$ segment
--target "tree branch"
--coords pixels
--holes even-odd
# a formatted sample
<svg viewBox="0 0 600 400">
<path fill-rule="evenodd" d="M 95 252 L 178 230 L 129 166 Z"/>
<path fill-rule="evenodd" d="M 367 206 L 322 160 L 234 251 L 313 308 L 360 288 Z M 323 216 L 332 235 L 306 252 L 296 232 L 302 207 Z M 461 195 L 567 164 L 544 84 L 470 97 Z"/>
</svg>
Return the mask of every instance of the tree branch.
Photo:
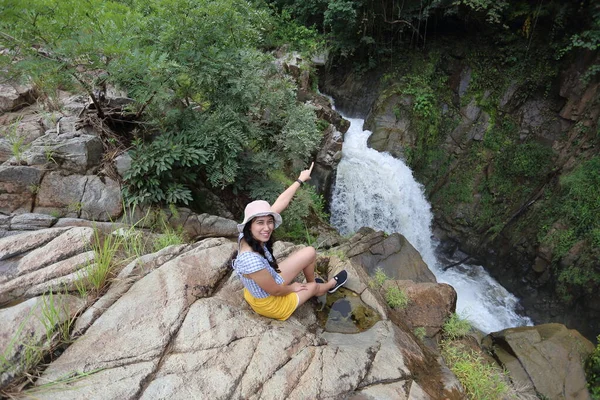
<svg viewBox="0 0 600 400">
<path fill-rule="evenodd" d="M 423 37 L 417 29 L 409 21 L 401 19 L 393 20 L 388 20 L 387 17 L 386 12 L 386 8 L 383 0 L 382 0 L 382 4 L 383 16 L 384 22 L 390 24 L 402 24 L 407 26 L 411 28 L 415 34 L 416 33 L 424 42 Z"/>
<path fill-rule="evenodd" d="M 147 101 L 144 103 L 140 109 L 136 114 L 135 119 L 139 119 L 141 115 L 145 109 L 150 103 L 153 99 L 154 97 L 157 93 L 157 91 L 154 91 Z"/>
<path fill-rule="evenodd" d="M 87 83 L 77 76 L 75 73 L 71 72 L 70 75 L 78 81 L 84 88 L 90 97 L 97 110 L 98 117 L 104 120 L 105 116 L 105 115 L 102 109 L 102 108 L 93 92 Z"/>
</svg>

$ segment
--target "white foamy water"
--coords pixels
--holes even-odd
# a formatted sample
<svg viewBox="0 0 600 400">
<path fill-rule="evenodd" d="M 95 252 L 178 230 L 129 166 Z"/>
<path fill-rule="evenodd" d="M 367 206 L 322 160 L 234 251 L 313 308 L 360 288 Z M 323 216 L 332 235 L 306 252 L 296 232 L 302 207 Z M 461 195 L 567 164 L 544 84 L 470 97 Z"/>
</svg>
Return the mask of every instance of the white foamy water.
<svg viewBox="0 0 600 400">
<path fill-rule="evenodd" d="M 471 321 L 475 327 L 487 333 L 515 326 L 531 325 L 531 319 L 517 315 L 518 300 L 491 277 L 487 273 L 481 266 L 461 265 L 444 272 L 438 264 L 434 250 L 431 229 L 432 213 L 421 185 L 414 180 L 412 172 L 402 161 L 367 147 L 367 140 L 371 132 L 362 130 L 364 120 L 347 118 L 351 123 L 350 129 L 346 133 L 331 202 L 331 223 L 343 235 L 354 233 L 363 226 L 390 233 L 397 232 L 405 236 L 418 251 L 439 282 L 451 284 L 458 293 L 457 312 Z"/>
</svg>

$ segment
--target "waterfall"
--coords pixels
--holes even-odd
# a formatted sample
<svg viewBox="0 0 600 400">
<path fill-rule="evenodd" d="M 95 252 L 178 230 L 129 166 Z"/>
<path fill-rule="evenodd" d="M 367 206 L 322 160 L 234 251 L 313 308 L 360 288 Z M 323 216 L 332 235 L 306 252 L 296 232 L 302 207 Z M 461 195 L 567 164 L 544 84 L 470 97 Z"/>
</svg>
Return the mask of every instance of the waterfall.
<svg viewBox="0 0 600 400">
<path fill-rule="evenodd" d="M 342 158 L 338 166 L 336 181 L 331 202 L 331 223 L 343 235 L 351 234 L 364 226 L 390 233 L 397 232 L 405 236 L 420 253 L 423 259 L 440 283 L 447 283 L 453 286 L 458 293 L 457 311 L 460 315 L 470 320 L 475 327 L 486 333 L 497 331 L 510 327 L 525 325 L 531 325 L 531 319 L 517 314 L 518 300 L 491 277 L 487 273 L 480 265 L 462 265 L 444 272 L 438 264 L 431 232 L 432 213 L 428 202 L 425 197 L 423 188 L 413 177 L 412 171 L 401 161 L 386 153 L 382 153 L 367 147 L 367 140 L 371 132 L 362 130 L 364 120 L 347 118 L 352 123 L 345 137 L 342 150 Z"/>
</svg>

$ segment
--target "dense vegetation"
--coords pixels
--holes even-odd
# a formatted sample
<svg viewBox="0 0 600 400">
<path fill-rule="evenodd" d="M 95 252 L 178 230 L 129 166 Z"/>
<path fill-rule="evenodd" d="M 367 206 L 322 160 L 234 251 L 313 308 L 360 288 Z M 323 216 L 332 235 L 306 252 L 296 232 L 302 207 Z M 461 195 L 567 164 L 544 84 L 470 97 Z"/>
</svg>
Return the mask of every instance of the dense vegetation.
<svg viewBox="0 0 600 400">
<path fill-rule="evenodd" d="M 2 52 L 1 62 L 10 79 L 32 80 L 47 107 L 57 107 L 58 90 L 86 91 L 93 101 L 100 119 L 111 128 L 120 129 L 122 145 L 131 148 L 133 165 L 126 177 L 125 197 L 132 202 L 158 204 L 186 204 L 198 207 L 203 199 L 194 190 L 200 183 L 214 189 L 227 188 L 228 192 L 271 200 L 288 183 L 280 171 L 289 171 L 290 176 L 307 163 L 320 140 L 320 131 L 312 108 L 296 100 L 296 83 L 282 72 L 269 51 L 284 43 L 291 43 L 294 49 L 313 52 L 319 45 L 314 32 L 276 14 L 264 4 L 235 0 L 210 1 L 200 0 L 132 0 L 92 2 L 69 0 L 0 0 L 0 47 L 9 50 Z M 116 88 L 134 100 L 126 115 L 120 114 L 116 119 L 127 119 L 129 124 L 119 126 L 105 108 L 101 100 L 107 89 Z M 315 195 L 301 198 L 301 215 L 306 215 Z"/>
<path fill-rule="evenodd" d="M 517 60 L 523 47 L 529 51 L 533 40 L 540 39 L 554 47 L 556 51 L 565 52 L 577 47 L 591 49 L 600 42 L 600 6 L 591 1 L 565 2 L 555 0 L 544 2 L 522 0 L 516 1 L 474 0 L 385 0 L 381 1 L 365 0 L 269 0 L 276 6 L 307 26 L 313 26 L 325 35 L 335 57 L 361 59 L 360 68 L 375 66 L 389 60 L 400 49 L 410 47 L 424 48 L 440 36 L 461 34 L 475 32 L 493 42 L 499 55 L 508 61 Z M 521 46 L 518 39 L 524 39 L 525 46 Z"/>
</svg>

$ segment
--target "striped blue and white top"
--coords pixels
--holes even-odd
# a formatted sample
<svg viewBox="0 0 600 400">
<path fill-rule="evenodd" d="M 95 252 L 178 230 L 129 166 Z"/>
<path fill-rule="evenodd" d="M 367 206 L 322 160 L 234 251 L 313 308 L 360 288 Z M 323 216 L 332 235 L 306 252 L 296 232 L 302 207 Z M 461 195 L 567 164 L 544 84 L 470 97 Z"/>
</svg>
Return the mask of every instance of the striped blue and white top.
<svg viewBox="0 0 600 400">
<path fill-rule="evenodd" d="M 250 274 L 266 268 L 277 284 L 281 286 L 284 282 L 284 279 L 270 266 L 269 261 L 273 261 L 273 257 L 265 245 L 264 249 L 266 258 L 257 253 L 250 251 L 244 252 L 239 254 L 233 264 L 233 267 L 244 286 L 254 298 L 265 298 L 270 295 L 265 291 L 252 279 L 244 276 L 244 274 Z M 239 239 L 240 241 L 242 236 L 241 234 Z"/>
</svg>

